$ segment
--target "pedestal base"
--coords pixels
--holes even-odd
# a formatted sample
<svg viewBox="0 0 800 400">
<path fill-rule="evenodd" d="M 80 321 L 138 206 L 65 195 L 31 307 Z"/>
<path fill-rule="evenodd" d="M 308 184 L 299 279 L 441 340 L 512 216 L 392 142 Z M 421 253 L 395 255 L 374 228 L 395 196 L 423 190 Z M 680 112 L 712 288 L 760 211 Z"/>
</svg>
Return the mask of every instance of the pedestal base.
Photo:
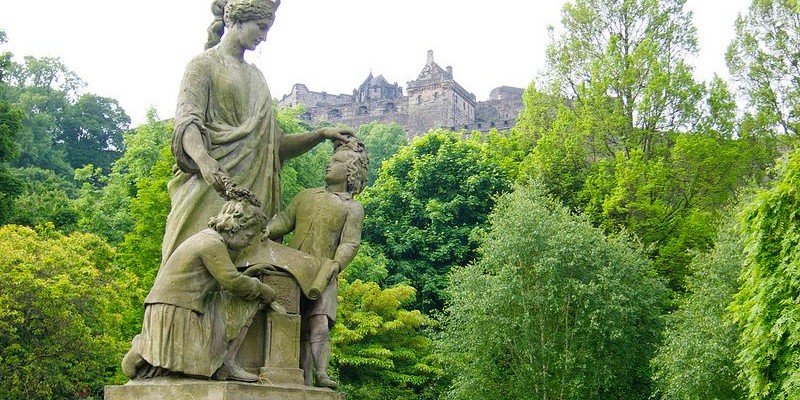
<svg viewBox="0 0 800 400">
<path fill-rule="evenodd" d="M 165 399 L 176 400 L 346 400 L 343 394 L 327 389 L 302 386 L 276 386 L 252 383 L 243 383 L 227 381 L 210 381 L 165 377 L 151 379 L 131 381 L 124 385 L 112 386 L 106 386 L 104 400 L 161 400 Z"/>
</svg>

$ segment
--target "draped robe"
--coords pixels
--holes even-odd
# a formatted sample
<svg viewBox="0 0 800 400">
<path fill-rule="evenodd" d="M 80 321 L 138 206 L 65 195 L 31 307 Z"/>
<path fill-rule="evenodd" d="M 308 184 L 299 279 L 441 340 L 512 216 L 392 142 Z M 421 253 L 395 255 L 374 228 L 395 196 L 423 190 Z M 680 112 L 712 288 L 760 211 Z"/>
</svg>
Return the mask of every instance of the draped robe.
<svg viewBox="0 0 800 400">
<path fill-rule="evenodd" d="M 200 54 L 188 64 L 181 84 L 174 124 L 172 150 L 176 160 L 175 175 L 168 185 L 171 205 L 162 246 L 162 265 L 182 241 L 205 228 L 210 218 L 216 215 L 225 201 L 204 181 L 195 162 L 187 154 L 183 145 L 183 138 L 189 126 L 194 125 L 199 129 L 209 155 L 218 161 L 222 169 L 240 186 L 250 189 L 263 203 L 262 209 L 268 217 L 278 212 L 280 205 L 280 177 L 281 161 L 279 155 L 281 132 L 276 124 L 270 91 L 261 72 L 252 64 L 226 60 L 216 46 Z"/>
</svg>

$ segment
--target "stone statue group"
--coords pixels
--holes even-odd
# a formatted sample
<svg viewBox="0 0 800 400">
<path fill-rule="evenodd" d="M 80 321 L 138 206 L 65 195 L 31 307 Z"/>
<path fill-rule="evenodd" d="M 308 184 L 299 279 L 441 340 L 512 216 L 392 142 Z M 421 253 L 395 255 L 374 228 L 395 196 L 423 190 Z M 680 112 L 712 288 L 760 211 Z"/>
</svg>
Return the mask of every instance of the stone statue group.
<svg viewBox="0 0 800 400">
<path fill-rule="evenodd" d="M 147 297 L 141 334 L 137 335 L 122 362 L 122 370 L 132 381 L 167 376 L 254 382 L 261 378 L 237 364 L 237 354 L 258 310 L 285 313 L 280 294 L 260 277 L 277 270 L 288 272 L 304 292 L 300 302 L 300 362 L 305 384 L 333 388 L 338 385 L 326 374 L 331 351 L 329 330 L 336 320 L 338 272 L 352 261 L 359 248 L 364 211 L 354 197 L 366 183 L 368 159 L 362 142 L 347 129 L 325 128 L 302 134 L 285 135 L 276 124 L 271 93 L 260 70 L 244 60 L 244 54 L 265 40 L 281 0 L 216 0 L 211 7 L 216 20 L 210 25 L 207 49 L 189 62 L 180 87 L 171 146 L 176 162 L 174 178 L 168 184 L 171 206 L 162 247 L 162 260 L 154 285 Z M 327 139 L 333 142 L 334 151 L 325 174 L 325 186 L 300 192 L 285 210 L 280 210 L 280 172 L 283 162 L 307 151 Z M 275 251 L 303 252 L 301 257 L 289 257 L 286 263 L 275 263 Z M 277 243 L 291 232 L 288 250 Z"/>
</svg>

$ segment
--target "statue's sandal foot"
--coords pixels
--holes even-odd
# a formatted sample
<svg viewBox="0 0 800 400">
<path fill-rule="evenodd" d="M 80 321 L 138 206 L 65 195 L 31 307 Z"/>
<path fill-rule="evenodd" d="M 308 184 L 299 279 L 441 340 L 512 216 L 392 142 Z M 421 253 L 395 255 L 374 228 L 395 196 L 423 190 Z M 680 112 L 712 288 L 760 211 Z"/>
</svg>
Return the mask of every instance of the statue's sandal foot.
<svg viewBox="0 0 800 400">
<path fill-rule="evenodd" d="M 335 389 L 338 385 L 338 383 L 334 381 L 327 376 L 327 374 L 317 374 L 316 379 L 315 386 L 320 387 L 326 387 L 331 389 Z"/>
</svg>

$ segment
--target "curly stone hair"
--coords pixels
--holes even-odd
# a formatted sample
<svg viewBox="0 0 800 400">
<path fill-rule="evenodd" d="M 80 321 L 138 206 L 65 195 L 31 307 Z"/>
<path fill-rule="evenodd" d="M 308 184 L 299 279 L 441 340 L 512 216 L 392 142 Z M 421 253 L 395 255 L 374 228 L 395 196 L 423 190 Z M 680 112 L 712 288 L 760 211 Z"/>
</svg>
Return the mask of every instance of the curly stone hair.
<svg viewBox="0 0 800 400">
<path fill-rule="evenodd" d="M 351 153 L 351 156 L 346 165 L 346 173 L 347 177 L 346 190 L 354 195 L 360 193 L 366 185 L 368 178 L 368 167 L 369 161 L 364 144 L 359 137 L 354 136 L 348 136 L 346 141 L 341 140 L 337 140 L 333 142 L 334 154 L 341 151 Z"/>
<path fill-rule="evenodd" d="M 267 219 L 261 208 L 246 201 L 236 200 L 232 200 L 226 202 L 217 216 L 213 217 L 209 220 L 208 226 L 220 233 L 235 233 L 244 228 L 255 224 L 259 224 L 263 230 L 267 223 Z"/>
<path fill-rule="evenodd" d="M 244 22 L 266 18 L 271 19 L 275 19 L 275 12 L 280 4 L 280 0 L 273 1 L 267 0 L 213 0 L 211 8 L 214 19 L 208 29 L 208 38 L 204 49 L 209 49 L 219 43 L 224 32 L 226 26 L 231 26 L 237 22 Z"/>
</svg>

